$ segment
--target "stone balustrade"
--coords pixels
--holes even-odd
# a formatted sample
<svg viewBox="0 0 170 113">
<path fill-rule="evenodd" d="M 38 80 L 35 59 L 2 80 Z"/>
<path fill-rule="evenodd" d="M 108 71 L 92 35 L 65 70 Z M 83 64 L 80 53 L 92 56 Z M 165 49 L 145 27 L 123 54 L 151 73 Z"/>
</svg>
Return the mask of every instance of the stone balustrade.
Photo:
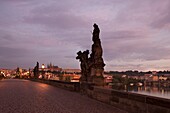
<svg viewBox="0 0 170 113">
<path fill-rule="evenodd" d="M 76 92 L 80 91 L 80 83 L 78 82 L 67 82 L 63 81 L 51 80 L 35 79 L 29 79 L 29 80 L 37 82 L 39 82 L 47 84 L 58 87 L 64 89 L 72 91 L 76 91 Z"/>
<path fill-rule="evenodd" d="M 107 103 L 124 110 L 129 112 L 130 113 L 170 113 L 170 100 L 168 99 L 151 96 L 134 93 L 128 92 L 119 91 L 111 89 L 108 89 L 101 87 L 94 86 L 93 92 L 92 90 L 91 92 L 89 88 L 88 94 L 89 96 L 97 100 Z"/>
<path fill-rule="evenodd" d="M 170 99 L 161 98 L 152 96 L 145 95 L 129 92 L 125 92 L 107 88 L 101 87 L 99 86 L 87 85 L 87 89 L 85 92 L 85 94 L 91 98 L 95 99 L 102 102 L 109 104 L 126 111 L 129 113 L 170 113 Z M 80 87 L 80 83 L 75 83 L 52 80 L 44 80 L 30 79 L 33 81 L 49 84 L 57 87 L 72 91 L 81 92 L 82 94 Z"/>
</svg>

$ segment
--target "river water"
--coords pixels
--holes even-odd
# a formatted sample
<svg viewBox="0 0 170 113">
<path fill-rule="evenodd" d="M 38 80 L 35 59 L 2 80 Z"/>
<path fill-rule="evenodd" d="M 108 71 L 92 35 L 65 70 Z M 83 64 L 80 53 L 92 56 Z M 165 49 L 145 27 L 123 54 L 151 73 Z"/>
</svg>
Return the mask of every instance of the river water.
<svg viewBox="0 0 170 113">
<path fill-rule="evenodd" d="M 135 86 L 137 87 L 128 87 L 128 91 L 131 92 L 141 94 L 153 96 L 158 97 L 169 99 L 170 99 L 170 87 L 169 89 L 165 88 L 151 87 L 147 86 L 147 87 L 142 86 L 144 87 L 139 87 Z"/>
</svg>

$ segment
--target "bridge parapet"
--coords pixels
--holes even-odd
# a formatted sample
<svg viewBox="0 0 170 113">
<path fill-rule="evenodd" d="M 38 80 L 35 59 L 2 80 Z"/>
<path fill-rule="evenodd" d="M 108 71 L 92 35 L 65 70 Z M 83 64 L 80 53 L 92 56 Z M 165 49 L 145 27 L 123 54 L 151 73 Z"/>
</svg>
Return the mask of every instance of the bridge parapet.
<svg viewBox="0 0 170 113">
<path fill-rule="evenodd" d="M 104 102 L 108 104 L 110 104 L 116 107 L 124 110 L 129 112 L 130 113 L 170 113 L 170 99 L 161 98 L 152 96 L 145 95 L 128 92 L 119 91 L 111 89 L 108 89 L 101 87 L 94 86 L 93 92 L 92 90 L 91 93 L 88 94 L 89 96 L 97 100 Z"/>
<path fill-rule="evenodd" d="M 80 90 L 80 83 L 78 82 L 67 82 L 54 80 L 50 80 L 36 79 L 29 79 L 29 80 L 37 82 L 39 82 L 47 84 L 58 87 L 64 89 L 68 90 L 73 91 L 79 92 Z"/>
</svg>

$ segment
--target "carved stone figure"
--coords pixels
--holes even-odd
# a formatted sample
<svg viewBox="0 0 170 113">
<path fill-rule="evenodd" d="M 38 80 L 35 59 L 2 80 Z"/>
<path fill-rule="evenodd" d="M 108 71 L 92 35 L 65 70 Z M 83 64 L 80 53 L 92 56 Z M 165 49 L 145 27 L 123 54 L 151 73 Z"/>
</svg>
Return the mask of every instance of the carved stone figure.
<svg viewBox="0 0 170 113">
<path fill-rule="evenodd" d="M 81 75 L 82 73 L 81 80 L 82 81 L 87 81 L 87 76 L 88 78 L 89 71 L 88 58 L 89 50 L 87 50 L 83 52 L 80 51 L 76 54 L 79 55 L 75 58 L 78 59 L 79 59 L 81 63 L 80 65 L 81 69 Z"/>
<path fill-rule="evenodd" d="M 35 66 L 33 71 L 34 75 L 34 79 L 35 77 L 37 79 L 39 76 L 39 63 L 37 62 L 36 66 Z"/>
<path fill-rule="evenodd" d="M 97 24 L 94 24 L 93 27 L 94 27 L 92 39 L 93 42 L 91 52 L 89 59 L 88 57 L 89 51 L 87 50 L 83 52 L 80 51 L 76 54 L 79 55 L 75 58 L 80 60 L 81 64 L 80 63 L 81 71 L 82 75 L 80 80 L 81 82 L 85 81 L 91 83 L 93 83 L 97 85 L 102 85 L 104 84 L 104 80 L 103 76 L 104 68 L 105 65 L 102 57 L 103 53 L 103 52 L 100 39 L 99 38 L 100 29 L 99 28 Z"/>
<path fill-rule="evenodd" d="M 90 56 L 91 58 L 89 59 L 93 59 L 93 66 L 92 67 L 99 69 L 104 69 L 105 64 L 104 63 L 102 56 L 103 52 L 100 39 L 99 40 L 99 35 L 100 31 L 97 25 L 95 24 L 92 26 L 94 27 L 92 41 L 93 39 L 92 52 Z"/>
</svg>

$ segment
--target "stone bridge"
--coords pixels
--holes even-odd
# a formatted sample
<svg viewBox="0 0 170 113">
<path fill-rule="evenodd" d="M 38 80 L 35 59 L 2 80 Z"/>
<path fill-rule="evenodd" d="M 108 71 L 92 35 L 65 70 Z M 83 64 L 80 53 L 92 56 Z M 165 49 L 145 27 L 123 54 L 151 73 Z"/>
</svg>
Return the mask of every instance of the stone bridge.
<svg viewBox="0 0 170 113">
<path fill-rule="evenodd" d="M 125 112 L 119 109 L 108 104 L 103 103 L 93 99 L 89 98 L 86 96 L 76 92 L 66 90 L 46 84 L 27 80 L 15 79 L 5 79 L 0 81 L 0 113 L 125 113 Z"/>
<path fill-rule="evenodd" d="M 111 89 L 103 88 L 105 87 L 91 86 L 87 87 L 86 93 L 81 93 L 80 83 L 73 83 L 57 81 L 39 80 L 35 79 L 29 80 L 13 79 L 9 79 L 7 80 L 0 80 L 0 113 L 170 113 L 170 99 L 156 97 L 144 95 L 127 92 L 124 92 Z"/>
</svg>

